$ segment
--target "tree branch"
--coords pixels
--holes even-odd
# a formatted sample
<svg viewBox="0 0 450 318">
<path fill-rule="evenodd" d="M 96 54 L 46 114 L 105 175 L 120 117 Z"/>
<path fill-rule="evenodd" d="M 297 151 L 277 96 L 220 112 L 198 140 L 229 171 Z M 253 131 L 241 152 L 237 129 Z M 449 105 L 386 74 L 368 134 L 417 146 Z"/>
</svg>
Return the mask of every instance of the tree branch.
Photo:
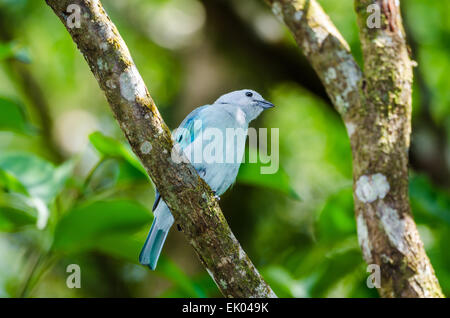
<svg viewBox="0 0 450 318">
<path fill-rule="evenodd" d="M 64 24 L 88 63 L 107 99 L 115 116 L 134 151 L 140 159 L 164 200 L 172 211 L 176 222 L 180 224 L 184 233 L 198 255 L 202 263 L 214 280 L 224 296 L 231 297 L 277 297 L 259 274 L 231 231 L 209 187 L 199 176 L 190 164 L 174 162 L 171 158 L 172 150 L 179 156 L 183 155 L 179 149 L 173 146 L 170 131 L 163 121 L 132 59 L 125 43 L 98 0 L 46 0 L 47 4 L 51 7 Z M 66 10 L 70 4 L 78 5 L 81 10 L 81 28 L 69 28 L 67 21 L 70 15 Z"/>
<path fill-rule="evenodd" d="M 300 47 L 320 77 L 331 99 L 345 122 L 352 146 L 355 212 L 357 220 L 358 238 L 366 263 L 379 264 L 381 271 L 381 282 L 380 295 L 386 297 L 442 297 L 443 295 L 433 269 L 427 257 L 411 214 L 408 193 L 408 153 L 411 128 L 411 103 L 412 63 L 409 57 L 399 9 L 395 0 L 355 0 L 363 49 L 365 74 L 361 73 L 345 41 L 319 5 L 315 0 L 265 0 L 270 4 L 275 15 L 286 23 Z M 382 11 L 382 27 L 377 29 L 367 28 L 368 8 L 370 4 L 379 4 Z"/>
<path fill-rule="evenodd" d="M 358 84 L 362 77 L 361 71 L 351 54 L 349 46 L 320 6 L 315 0 L 266 0 L 271 7 L 275 15 L 288 26 L 298 44 L 320 78 L 332 102 L 337 110 L 345 120 L 354 108 L 358 108 L 359 103 L 359 91 Z"/>
</svg>

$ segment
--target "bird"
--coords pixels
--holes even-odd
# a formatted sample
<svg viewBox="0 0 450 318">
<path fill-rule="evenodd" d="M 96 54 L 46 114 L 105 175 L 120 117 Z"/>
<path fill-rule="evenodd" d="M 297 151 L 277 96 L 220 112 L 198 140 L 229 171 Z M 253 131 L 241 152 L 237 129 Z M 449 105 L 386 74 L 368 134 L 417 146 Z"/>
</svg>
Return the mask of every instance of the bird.
<svg viewBox="0 0 450 318">
<path fill-rule="evenodd" d="M 182 122 L 173 134 L 174 141 L 181 149 L 186 157 L 191 163 L 199 175 L 210 187 L 218 199 L 235 182 L 242 160 L 245 149 L 245 144 L 249 123 L 260 115 L 265 110 L 275 106 L 266 100 L 256 91 L 248 89 L 243 89 L 224 94 L 212 104 L 199 107 L 192 111 Z M 155 201 L 152 209 L 154 217 L 149 233 L 139 256 L 139 263 L 148 266 L 151 270 L 155 270 L 163 246 L 170 229 L 174 223 L 174 219 L 170 210 L 156 189 Z M 228 160 L 230 156 L 223 160 L 208 160 L 208 158 L 195 158 L 196 149 L 204 150 L 202 134 L 210 130 L 223 137 L 229 128 L 243 132 L 244 138 L 239 139 L 235 142 L 218 142 L 215 151 L 219 152 L 223 151 L 223 156 L 231 153 L 236 155 L 232 160 Z M 218 154 L 213 152 L 213 156 Z"/>
</svg>

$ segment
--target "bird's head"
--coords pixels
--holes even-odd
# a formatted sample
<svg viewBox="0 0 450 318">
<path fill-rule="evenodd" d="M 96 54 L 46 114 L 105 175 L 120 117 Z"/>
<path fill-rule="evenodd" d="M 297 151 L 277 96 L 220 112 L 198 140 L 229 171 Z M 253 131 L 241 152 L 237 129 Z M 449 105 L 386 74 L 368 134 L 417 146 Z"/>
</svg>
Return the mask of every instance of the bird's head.
<svg viewBox="0 0 450 318">
<path fill-rule="evenodd" d="M 220 98 L 216 100 L 214 104 L 227 104 L 237 106 L 242 109 L 246 115 L 246 117 L 249 122 L 257 117 L 263 111 L 270 108 L 274 107 L 274 105 L 263 98 L 260 94 L 255 91 L 248 89 L 244 89 L 242 90 L 234 91 L 221 96 Z"/>
</svg>

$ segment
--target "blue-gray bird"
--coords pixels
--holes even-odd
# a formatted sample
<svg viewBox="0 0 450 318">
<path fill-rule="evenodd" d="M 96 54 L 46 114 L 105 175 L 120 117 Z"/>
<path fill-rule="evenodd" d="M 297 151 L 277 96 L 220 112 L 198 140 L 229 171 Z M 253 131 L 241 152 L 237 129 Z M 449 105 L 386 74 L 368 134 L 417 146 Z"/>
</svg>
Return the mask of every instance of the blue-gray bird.
<svg viewBox="0 0 450 318">
<path fill-rule="evenodd" d="M 222 96 L 211 105 L 205 105 L 194 110 L 184 119 L 180 126 L 174 133 L 174 139 L 179 145 L 200 176 L 211 188 L 218 198 L 235 182 L 245 149 L 245 141 L 249 123 L 260 115 L 265 109 L 272 108 L 273 104 L 267 101 L 259 94 L 252 90 L 246 89 L 229 93 Z M 166 204 L 156 190 L 156 198 L 153 206 L 154 220 L 147 238 L 139 257 L 140 264 L 149 266 L 153 271 L 156 267 L 159 256 L 168 233 L 174 221 L 172 214 Z M 244 137 L 234 142 L 229 142 L 228 138 L 218 145 L 214 151 L 223 152 L 223 160 L 210 160 L 210 158 L 202 158 L 198 160 L 195 156 L 195 149 L 203 150 L 205 141 L 202 135 L 209 131 L 213 131 L 216 139 L 219 132 L 225 138 L 227 131 L 230 129 L 243 131 Z M 226 153 L 235 155 L 233 161 L 226 158 Z M 217 153 L 212 153 L 213 157 L 216 158 Z"/>
</svg>

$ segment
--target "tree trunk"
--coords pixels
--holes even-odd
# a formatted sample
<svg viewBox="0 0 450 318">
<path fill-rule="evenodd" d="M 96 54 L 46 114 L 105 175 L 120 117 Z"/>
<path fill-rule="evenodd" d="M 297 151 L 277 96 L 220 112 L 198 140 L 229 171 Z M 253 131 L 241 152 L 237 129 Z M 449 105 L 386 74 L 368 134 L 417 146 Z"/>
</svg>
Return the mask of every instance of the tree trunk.
<svg viewBox="0 0 450 318">
<path fill-rule="evenodd" d="M 443 296 L 433 269 L 425 251 L 411 213 L 408 190 L 408 159 L 411 129 L 411 102 L 413 75 L 412 69 L 413 63 L 409 56 L 400 14 L 399 2 L 392 0 L 356 0 L 355 4 L 363 49 L 365 77 L 361 84 L 362 108 L 360 113 L 354 118 L 355 132 L 352 137 L 353 167 L 355 210 L 358 226 L 358 236 L 366 263 L 377 263 L 381 269 L 382 284 L 379 294 L 385 297 L 438 297 Z M 367 6 L 377 4 L 381 10 L 381 26 L 377 28 L 369 28 Z"/>
<path fill-rule="evenodd" d="M 276 16 L 288 26 L 305 55 L 315 69 L 346 126 L 351 142 L 353 158 L 354 199 L 359 241 L 366 263 L 379 265 L 381 272 L 381 287 L 378 292 L 384 297 L 444 297 L 437 279 L 424 249 L 411 214 L 408 193 L 408 156 L 411 128 L 411 112 L 412 62 L 409 56 L 400 14 L 399 1 L 391 0 L 355 0 L 364 57 L 364 74 L 359 68 L 350 52 L 349 47 L 316 0 L 266 0 Z M 380 14 L 380 27 L 368 28 L 369 5 L 376 5 Z"/>
</svg>

